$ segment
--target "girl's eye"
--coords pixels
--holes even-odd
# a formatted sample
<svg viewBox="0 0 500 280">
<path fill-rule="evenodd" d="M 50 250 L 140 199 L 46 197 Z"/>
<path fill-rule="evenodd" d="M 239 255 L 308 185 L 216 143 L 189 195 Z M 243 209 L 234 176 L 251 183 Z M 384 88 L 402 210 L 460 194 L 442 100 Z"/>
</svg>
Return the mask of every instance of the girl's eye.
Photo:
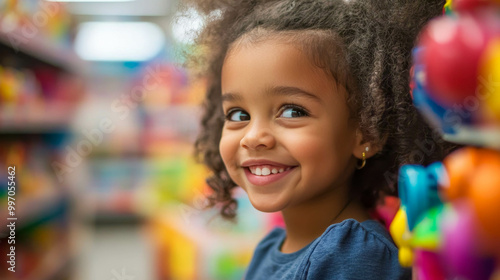
<svg viewBox="0 0 500 280">
<path fill-rule="evenodd" d="M 226 118 L 226 120 L 237 122 L 246 121 L 250 120 L 250 115 L 244 111 L 243 110 L 235 109 L 236 110 L 231 110 L 227 113 Z"/>
<path fill-rule="evenodd" d="M 280 117 L 287 118 L 293 118 L 304 117 L 309 116 L 308 112 L 303 108 L 299 106 L 295 105 L 285 105 L 283 110 L 281 112 Z"/>
</svg>

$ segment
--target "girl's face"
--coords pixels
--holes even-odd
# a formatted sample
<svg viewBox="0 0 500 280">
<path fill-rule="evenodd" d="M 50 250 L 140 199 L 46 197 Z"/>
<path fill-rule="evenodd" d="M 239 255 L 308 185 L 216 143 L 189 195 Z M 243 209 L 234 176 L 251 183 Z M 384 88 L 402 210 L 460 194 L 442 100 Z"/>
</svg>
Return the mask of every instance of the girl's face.
<svg viewBox="0 0 500 280">
<path fill-rule="evenodd" d="M 287 208 L 312 203 L 317 199 L 331 195 L 343 187 L 347 188 L 355 166 L 356 159 L 353 154 L 361 155 L 360 137 L 356 133 L 357 127 L 349 118 L 345 89 L 337 85 L 332 77 L 312 63 L 308 57 L 297 48 L 291 45 L 269 40 L 232 49 L 226 58 L 222 70 L 222 92 L 223 108 L 226 118 L 220 142 L 220 153 L 231 179 L 246 191 L 253 206 L 260 211 L 269 212 L 281 211 Z"/>
</svg>

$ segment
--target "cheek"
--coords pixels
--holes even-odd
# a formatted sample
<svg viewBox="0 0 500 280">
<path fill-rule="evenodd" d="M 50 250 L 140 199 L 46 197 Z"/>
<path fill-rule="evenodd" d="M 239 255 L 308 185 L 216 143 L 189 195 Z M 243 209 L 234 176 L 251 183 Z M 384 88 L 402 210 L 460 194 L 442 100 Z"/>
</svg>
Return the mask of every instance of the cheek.
<svg viewBox="0 0 500 280">
<path fill-rule="evenodd" d="M 353 141 L 350 138 L 348 133 L 330 130 L 326 134 L 323 128 L 322 133 L 309 131 L 296 136 L 293 141 L 290 142 L 294 156 L 304 166 L 302 167 L 309 171 L 315 173 L 331 172 L 335 170 L 342 170 L 347 164 L 351 156 L 352 146 Z"/>
<path fill-rule="evenodd" d="M 229 176 L 233 182 L 237 185 L 242 186 L 242 183 L 240 175 L 237 171 L 238 167 L 238 153 L 240 141 L 238 136 L 233 133 L 223 133 L 223 134 L 219 143 L 219 148 L 220 154 L 225 166 Z"/>
<path fill-rule="evenodd" d="M 222 159 L 224 163 L 229 170 L 234 164 L 235 156 L 237 152 L 239 144 L 239 141 L 235 134 L 225 133 L 223 131 L 223 134 L 219 143 L 219 148 Z"/>
<path fill-rule="evenodd" d="M 327 139 L 319 137 L 303 136 L 294 143 L 295 156 L 299 161 L 303 161 L 305 164 L 315 166 L 319 165 L 323 165 L 328 162 L 337 157 L 337 152 L 334 148 L 335 144 L 330 141 L 332 139 Z"/>
</svg>

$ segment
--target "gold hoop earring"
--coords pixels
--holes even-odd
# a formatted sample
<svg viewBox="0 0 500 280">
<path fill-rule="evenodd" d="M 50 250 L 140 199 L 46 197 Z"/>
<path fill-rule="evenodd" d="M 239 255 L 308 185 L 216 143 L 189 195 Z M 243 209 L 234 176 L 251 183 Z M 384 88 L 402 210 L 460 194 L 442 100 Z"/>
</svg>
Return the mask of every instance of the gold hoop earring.
<svg viewBox="0 0 500 280">
<path fill-rule="evenodd" d="M 362 158 L 361 165 L 357 165 L 356 167 L 358 170 L 363 168 L 365 166 L 366 162 L 366 152 L 370 151 L 369 150 L 369 147 L 367 147 L 366 146 L 365 151 L 367 151 L 362 153 Z"/>
<path fill-rule="evenodd" d="M 358 170 L 361 169 L 365 166 L 366 162 L 366 154 L 364 151 L 362 154 L 362 158 L 361 165 L 357 165 L 356 167 Z"/>
</svg>

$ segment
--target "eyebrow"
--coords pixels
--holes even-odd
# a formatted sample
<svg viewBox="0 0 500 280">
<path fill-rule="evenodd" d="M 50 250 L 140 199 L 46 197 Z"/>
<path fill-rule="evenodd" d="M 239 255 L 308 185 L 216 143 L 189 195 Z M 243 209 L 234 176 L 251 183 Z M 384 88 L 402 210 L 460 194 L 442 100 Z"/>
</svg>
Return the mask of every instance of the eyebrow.
<svg viewBox="0 0 500 280">
<path fill-rule="evenodd" d="M 322 100 L 317 96 L 303 89 L 297 87 L 289 86 L 276 86 L 266 89 L 266 95 L 272 96 L 303 97 L 319 102 Z M 222 102 L 235 101 L 241 101 L 242 97 L 236 93 L 222 93 Z"/>
</svg>

